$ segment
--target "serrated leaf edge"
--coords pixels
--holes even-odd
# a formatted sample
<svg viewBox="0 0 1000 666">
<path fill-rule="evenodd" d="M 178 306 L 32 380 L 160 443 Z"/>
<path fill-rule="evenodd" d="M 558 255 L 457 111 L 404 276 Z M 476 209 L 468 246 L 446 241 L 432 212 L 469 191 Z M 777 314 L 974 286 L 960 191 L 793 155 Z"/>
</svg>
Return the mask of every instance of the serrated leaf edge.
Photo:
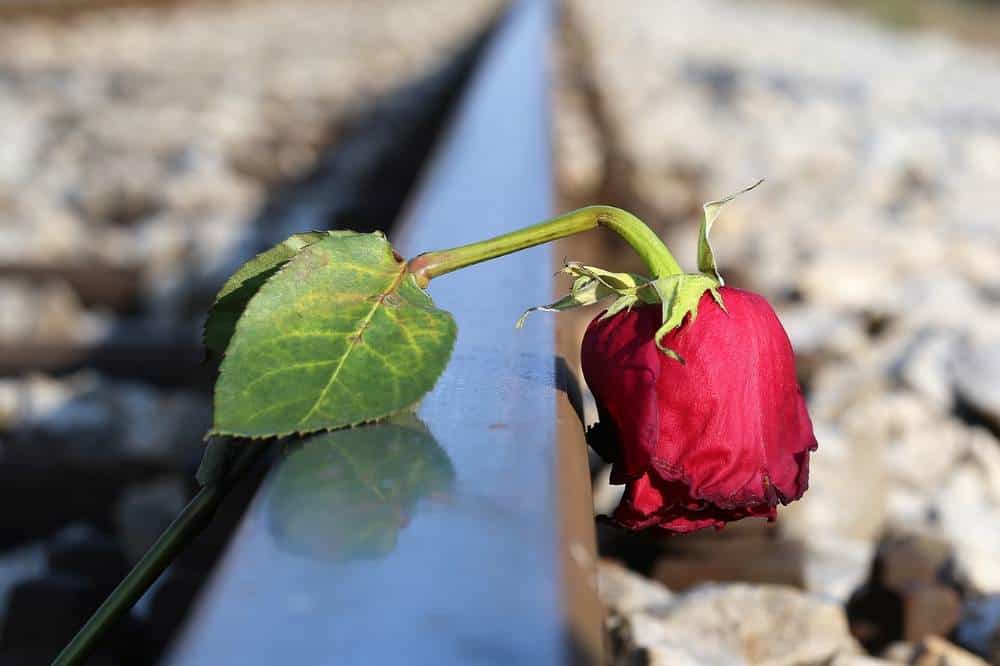
<svg viewBox="0 0 1000 666">
<path fill-rule="evenodd" d="M 208 326 L 217 305 L 222 299 L 240 288 L 249 280 L 261 274 L 257 273 L 246 278 L 233 288 L 227 291 L 226 288 L 232 276 L 228 278 L 218 290 L 209 308 L 201 328 L 200 340 L 206 352 L 206 361 L 211 354 L 219 353 L 209 347 L 207 339 Z M 239 272 L 243 267 L 275 249 L 281 245 L 286 245 L 295 238 L 312 234 L 323 234 L 327 236 L 336 234 L 339 230 L 311 230 L 307 232 L 298 232 L 271 247 L 256 254 L 251 258 L 245 261 L 234 271 L 233 275 Z M 295 254 L 274 266 L 277 270 L 262 283 L 261 288 L 265 284 L 306 247 L 307 247 L 323 239 L 319 238 L 313 241 L 302 243 L 298 248 L 291 248 Z M 248 306 L 253 297 L 250 298 L 244 307 Z M 237 319 L 237 324 L 242 316 L 242 312 Z M 219 356 L 224 358 L 225 350 Z"/>
<path fill-rule="evenodd" d="M 220 430 L 211 430 L 205 437 L 221 437 L 243 439 L 258 441 L 262 440 L 277 439 L 294 436 L 304 436 L 327 432 L 333 432 L 362 426 L 368 424 L 377 423 L 397 415 L 407 413 L 415 413 L 422 399 L 399 409 L 367 419 L 329 428 L 318 428 L 310 430 L 294 430 L 276 434 L 260 435 L 247 434 L 234 431 Z M 428 394 L 439 381 L 440 376 L 428 391 Z M 449 360 L 452 353 L 449 352 Z"/>
<path fill-rule="evenodd" d="M 297 434 L 293 432 L 257 436 L 244 434 L 233 431 L 219 430 L 215 428 L 215 403 L 218 387 L 225 372 L 224 360 L 228 357 L 228 345 L 226 350 L 222 355 L 219 366 L 219 372 L 213 387 L 213 426 L 206 433 L 202 441 L 206 441 L 213 436 L 237 437 L 256 440 L 277 438 Z M 265 285 L 288 268 L 291 258 L 282 264 L 272 275 L 267 278 L 258 290 L 247 302 L 244 312 L 258 296 Z M 234 329 L 233 338 L 235 338 L 243 319 L 242 312 Z"/>
</svg>

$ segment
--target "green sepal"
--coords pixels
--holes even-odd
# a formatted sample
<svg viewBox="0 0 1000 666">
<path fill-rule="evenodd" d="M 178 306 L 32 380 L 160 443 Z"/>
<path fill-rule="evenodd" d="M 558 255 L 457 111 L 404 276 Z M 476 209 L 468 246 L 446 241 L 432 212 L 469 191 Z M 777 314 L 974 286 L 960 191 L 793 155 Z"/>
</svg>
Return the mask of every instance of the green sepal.
<svg viewBox="0 0 1000 666">
<path fill-rule="evenodd" d="M 713 279 L 721 286 L 725 284 L 723 279 L 719 273 L 715 257 L 709 241 L 709 236 L 713 225 L 719 216 L 724 205 L 738 196 L 755 188 L 762 183 L 764 179 L 760 179 L 754 184 L 735 193 L 718 200 L 708 202 L 703 205 L 704 215 L 699 231 L 698 248 L 698 268 L 701 273 Z"/>
<path fill-rule="evenodd" d="M 683 363 L 683 359 L 674 351 L 663 345 L 661 341 L 664 336 L 684 323 L 689 314 L 692 321 L 696 316 L 699 300 L 706 291 L 710 291 L 716 303 L 725 310 L 722 297 L 718 290 L 721 284 L 710 276 L 702 274 L 674 274 L 654 280 L 641 275 L 630 273 L 617 273 L 569 261 L 561 271 L 575 278 L 569 295 L 549 305 L 532 308 L 525 312 L 517 322 L 518 329 L 522 326 L 528 314 L 534 311 L 562 311 L 595 304 L 611 296 L 618 296 L 599 318 L 603 320 L 636 306 L 662 304 L 662 323 L 654 335 L 655 344 L 663 353 Z"/>
<path fill-rule="evenodd" d="M 721 294 L 717 288 L 711 288 L 710 292 L 714 300 L 721 309 L 728 314 L 728 312 Z"/>
<path fill-rule="evenodd" d="M 598 283 L 594 281 L 588 281 L 584 278 L 579 278 L 574 284 L 569 294 L 550 304 L 542 306 L 538 306 L 527 309 L 517 320 L 515 327 L 519 329 L 523 327 L 529 314 L 537 311 L 556 312 L 568 310 L 593 304 L 599 301 L 602 297 L 598 297 Z"/>
<path fill-rule="evenodd" d="M 663 345 L 661 341 L 664 336 L 682 325 L 685 321 L 692 322 L 697 316 L 699 300 L 706 291 L 711 291 L 714 301 L 724 308 L 721 295 L 718 291 L 720 284 L 708 276 L 699 274 L 682 274 L 663 277 L 653 282 L 653 286 L 663 305 L 662 312 L 662 323 L 654 335 L 656 347 L 672 358 L 684 364 L 684 359 L 675 351 Z"/>
<path fill-rule="evenodd" d="M 620 296 L 609 309 L 613 314 L 640 302 L 658 302 L 654 300 L 643 300 L 642 292 L 653 293 L 648 288 L 649 278 L 633 273 L 616 273 L 574 262 L 567 262 L 560 272 L 572 276 L 574 281 L 569 294 L 550 304 L 527 309 L 516 322 L 516 328 L 522 328 L 529 314 L 537 311 L 558 312 L 593 305 L 613 295 Z"/>
<path fill-rule="evenodd" d="M 601 316 L 600 319 L 604 320 L 624 310 L 629 311 L 633 306 L 639 302 L 638 296 L 629 294 L 620 297 L 613 302 L 611 306 L 609 306 Z"/>
</svg>

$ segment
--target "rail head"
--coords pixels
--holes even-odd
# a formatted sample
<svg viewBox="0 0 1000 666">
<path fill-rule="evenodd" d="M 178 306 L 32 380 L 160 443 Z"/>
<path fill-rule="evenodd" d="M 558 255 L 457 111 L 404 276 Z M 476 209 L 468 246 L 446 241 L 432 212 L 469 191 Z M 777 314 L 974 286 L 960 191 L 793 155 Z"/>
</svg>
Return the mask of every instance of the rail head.
<svg viewBox="0 0 1000 666">
<path fill-rule="evenodd" d="M 559 419 L 566 420 L 565 396 L 557 391 L 554 321 L 540 316 L 519 332 L 512 326 L 525 306 L 549 300 L 553 290 L 550 248 L 539 247 L 436 280 L 430 290 L 436 302 L 458 320 L 459 335 L 450 366 L 418 410 L 419 422 L 405 420 L 335 433 L 290 447 L 270 471 L 167 662 L 174 664 L 229 663 L 245 664 L 390 664 L 402 658 L 412 664 L 559 664 L 599 660 L 599 620 L 592 612 L 581 620 L 580 607 L 597 608 L 586 560 L 593 560 L 593 528 L 585 486 L 585 445 L 577 427 L 574 442 L 560 441 Z M 408 255 L 498 234 L 550 216 L 553 201 L 545 61 L 552 14 L 548 2 L 517 3 L 490 42 L 392 242 Z"/>
</svg>

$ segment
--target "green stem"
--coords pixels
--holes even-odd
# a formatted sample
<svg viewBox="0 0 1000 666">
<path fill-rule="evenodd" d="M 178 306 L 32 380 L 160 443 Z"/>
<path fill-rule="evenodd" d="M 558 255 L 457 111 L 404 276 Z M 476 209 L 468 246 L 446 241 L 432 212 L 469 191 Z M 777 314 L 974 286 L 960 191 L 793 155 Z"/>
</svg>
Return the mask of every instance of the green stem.
<svg viewBox="0 0 1000 666">
<path fill-rule="evenodd" d="M 424 288 L 432 278 L 468 266 L 534 246 L 600 227 L 608 228 L 616 233 L 632 246 L 646 265 L 654 278 L 683 273 L 682 269 L 656 234 L 638 218 L 628 212 L 614 207 L 598 205 L 586 207 L 528 227 L 483 241 L 453 248 L 421 254 L 409 261 L 409 272 L 414 275 L 419 285 Z"/>
<path fill-rule="evenodd" d="M 239 443 L 240 450 L 233 462 L 230 470 L 221 480 L 203 487 L 187 505 L 57 657 L 52 666 L 68 666 L 82 663 L 113 624 L 130 610 L 179 553 L 208 523 L 223 499 L 236 482 L 253 464 L 266 448 L 266 442 Z"/>
</svg>

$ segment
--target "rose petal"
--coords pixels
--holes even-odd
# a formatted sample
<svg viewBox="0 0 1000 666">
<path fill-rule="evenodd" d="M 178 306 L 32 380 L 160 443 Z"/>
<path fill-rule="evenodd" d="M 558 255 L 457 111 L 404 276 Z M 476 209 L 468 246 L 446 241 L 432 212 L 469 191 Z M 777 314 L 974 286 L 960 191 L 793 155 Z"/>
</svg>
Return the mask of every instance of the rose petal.
<svg viewBox="0 0 1000 666">
<path fill-rule="evenodd" d="M 751 516 L 775 517 L 775 506 L 801 497 L 808 484 L 808 456 L 817 447 L 808 413 L 796 379 L 794 357 L 788 337 L 770 305 L 759 295 L 723 286 L 724 310 L 706 293 L 699 304 L 698 316 L 665 336 L 661 342 L 685 358 L 684 365 L 656 350 L 652 337 L 662 318 L 658 307 L 640 307 L 591 324 L 585 336 L 581 352 L 584 374 L 597 402 L 602 420 L 609 419 L 619 439 L 614 448 L 612 482 L 628 482 L 626 493 L 611 521 L 630 529 L 658 528 L 672 532 L 688 532 Z"/>
</svg>

